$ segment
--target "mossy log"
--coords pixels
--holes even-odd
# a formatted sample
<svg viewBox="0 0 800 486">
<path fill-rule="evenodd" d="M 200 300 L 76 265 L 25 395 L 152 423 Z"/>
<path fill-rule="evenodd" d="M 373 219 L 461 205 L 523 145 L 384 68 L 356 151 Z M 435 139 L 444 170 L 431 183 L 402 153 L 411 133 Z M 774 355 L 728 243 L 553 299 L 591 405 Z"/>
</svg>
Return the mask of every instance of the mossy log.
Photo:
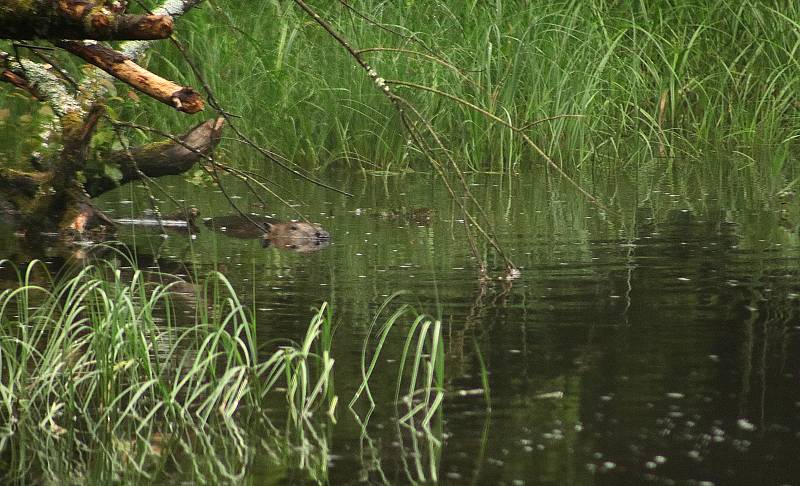
<svg viewBox="0 0 800 486">
<path fill-rule="evenodd" d="M 63 229 L 73 226 L 75 209 L 88 200 L 77 177 L 78 172 L 82 170 L 87 159 L 88 147 L 98 122 L 105 110 L 97 104 L 85 115 L 77 111 L 70 112 L 61 117 L 63 146 L 59 157 L 52 165 L 36 192 L 28 210 L 24 213 L 24 225 L 29 229 L 40 228 L 47 230 Z"/>
<path fill-rule="evenodd" d="M 84 188 L 75 176 L 81 165 L 76 163 L 85 157 L 85 150 L 101 110 L 92 110 L 80 123 L 69 124 L 65 131 L 70 142 L 66 144 L 61 156 L 49 172 L 26 172 L 0 168 L 0 211 L 14 216 L 26 234 L 33 235 L 42 232 L 55 232 L 74 231 L 81 233 L 99 226 L 113 226 L 114 222 L 92 204 L 91 198 L 123 184 L 147 177 L 156 177 L 181 174 L 193 167 L 195 163 L 207 156 L 219 142 L 224 122 L 222 118 L 209 120 L 191 129 L 184 135 L 173 140 L 148 144 L 108 154 L 107 163 L 117 164 L 124 177 L 120 182 L 106 179 L 90 180 Z"/>
<path fill-rule="evenodd" d="M 141 15 L 127 14 L 106 6 L 104 1 L 77 0 L 0 0 L 0 38 L 15 39 L 138 40 L 166 39 L 173 33 L 173 19 L 167 15 Z"/>
<path fill-rule="evenodd" d="M 224 118 L 218 118 L 209 120 L 196 126 L 175 141 L 171 140 L 152 143 L 110 153 L 104 158 L 104 162 L 118 167 L 122 174 L 122 179 L 118 181 L 107 178 L 95 179 L 87 183 L 87 192 L 91 197 L 95 197 L 120 185 L 139 180 L 145 176 L 154 178 L 169 175 L 179 175 L 191 169 L 195 163 L 209 155 L 219 142 L 224 124 Z"/>
</svg>

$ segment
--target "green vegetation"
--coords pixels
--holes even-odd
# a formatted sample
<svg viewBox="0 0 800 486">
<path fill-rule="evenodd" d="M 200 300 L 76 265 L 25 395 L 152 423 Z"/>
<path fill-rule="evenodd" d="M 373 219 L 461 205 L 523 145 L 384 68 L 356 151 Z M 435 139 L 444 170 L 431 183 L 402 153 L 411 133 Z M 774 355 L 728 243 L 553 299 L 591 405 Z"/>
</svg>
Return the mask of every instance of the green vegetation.
<svg viewBox="0 0 800 486">
<path fill-rule="evenodd" d="M 409 312 L 416 316 L 407 331 L 399 363 L 394 400 L 396 406 L 403 402 L 407 407 L 407 411 L 399 418 L 399 422 L 413 424 L 414 417 L 422 416 L 421 424 L 423 428 L 428 429 L 432 418 L 440 408 L 444 395 L 444 347 L 441 334 L 441 322 L 416 313 L 407 305 L 400 305 L 387 320 L 378 325 L 381 314 L 400 292 L 386 299 L 379 309 L 369 328 L 362 348 L 361 359 L 361 372 L 362 382 L 349 404 L 351 410 L 364 392 L 372 408 L 376 407 L 368 383 L 381 357 L 382 351 L 389 334 L 401 318 Z M 407 393 L 401 396 L 405 377 L 407 384 Z M 372 346 L 371 342 L 373 331 L 378 341 Z M 372 355 L 367 366 L 367 355 L 370 351 Z"/>
<path fill-rule="evenodd" d="M 400 96 L 414 102 L 465 174 L 461 189 L 468 188 L 524 276 L 517 280 L 475 280 L 474 263 L 482 258 L 493 272 L 505 264 L 483 240 L 470 249 L 463 237 L 464 216 L 433 173 L 369 179 L 360 176 L 434 171 L 403 128 L 396 111 L 352 58 L 291 2 L 210 0 L 177 23 L 178 35 L 216 96 L 242 132 L 318 179 L 334 178 L 353 198 L 318 190 L 292 174 L 280 173 L 228 128 L 218 151 L 220 161 L 265 181 L 269 189 L 223 175 L 224 196 L 201 169 L 151 190 L 130 186 L 98 202 L 121 216 L 139 217 L 153 196 L 189 202 L 206 217 L 230 213 L 232 200 L 242 209 L 295 216 L 265 192 L 272 190 L 334 234 L 335 243 L 320 253 L 298 254 L 262 248 L 259 241 L 234 240 L 202 228 L 197 240 L 128 228 L 119 232 L 143 253 L 197 267 L 222 269 L 193 282 L 141 269 L 126 255 L 51 277 L 35 262 L 0 297 L 0 470 L 10 478 L 101 483 L 169 479 L 215 483 L 269 480 L 329 482 L 329 461 L 343 460 L 337 471 L 371 481 L 429 482 L 455 472 L 474 479 L 510 482 L 533 473 L 564 482 L 564 470 L 580 478 L 606 438 L 579 433 L 612 388 L 656 404 L 680 388 L 684 369 L 708 372 L 709 386 L 686 387 L 687 395 L 728 390 L 715 373 L 717 361 L 739 363 L 722 345 L 741 345 L 743 370 L 781 346 L 757 344 L 760 315 L 783 327 L 794 321 L 800 212 L 795 191 L 798 181 L 800 5 L 732 2 L 501 1 L 358 0 L 352 6 L 381 25 L 366 20 L 340 2 L 313 2 Z M 24 161 L 39 142 L 36 107 L 17 93 L 0 108 L 0 161 Z M 120 89 L 108 112 L 114 118 L 176 134 L 213 112 L 190 118 Z M 145 60 L 153 70 L 187 85 L 202 86 L 174 46 L 164 41 Z M 612 211 L 597 211 L 563 179 L 556 180 L 519 134 L 524 133 Z M 398 208 L 435 210 L 425 224 L 372 218 L 370 214 Z M 121 143 L 106 123 L 92 143 L 108 149 Z M 125 129 L 125 140 L 158 138 L 151 132 Z M 730 331 L 746 308 L 743 343 Z M 724 316 L 725 331 L 711 337 L 712 316 Z M 654 423 L 658 407 L 632 410 Z M 417 312 L 441 303 L 436 317 Z M 416 289 L 411 297 L 394 293 L 399 287 Z M 439 470 L 449 436 L 448 466 Z M 335 321 L 347 326 L 335 341 Z M 9 230 L 6 247 L 20 246 Z M 492 122 L 493 115 L 521 130 Z M 307 327 L 305 313 L 317 306 Z"/>
<path fill-rule="evenodd" d="M 314 430 L 327 420 L 335 421 L 337 397 L 333 390 L 332 315 L 326 304 L 313 316 L 302 343 L 265 348 L 256 341 L 256 322 L 222 273 L 211 273 L 200 286 L 169 275 L 142 271 L 120 251 L 123 266 L 107 261 L 81 268 L 74 275 L 52 279 L 41 264 L 33 261 L 19 277 L 19 285 L 0 293 L 0 417 L 4 426 L 0 434 L 0 463 L 8 479 L 36 476 L 57 483 L 79 475 L 82 481 L 134 480 L 176 474 L 184 478 L 230 480 L 242 475 L 256 452 L 265 449 L 276 464 L 300 465 L 306 476 L 323 481 L 326 468 L 326 439 Z M 421 420 L 426 431 L 443 399 L 443 351 L 439 324 L 417 317 L 411 328 L 399 369 L 401 378 L 407 358 L 414 363 L 406 401 L 415 404 L 399 422 L 413 425 L 414 416 L 422 411 Z M 267 412 L 277 395 L 285 397 L 282 413 Z M 183 464 L 188 458 L 193 470 L 170 473 L 169 463 Z M 408 308 L 404 306 L 382 327 L 388 330 Z M 269 420 L 286 420 L 286 429 L 281 433 Z M 408 349 L 418 327 L 417 346 Z"/>
<path fill-rule="evenodd" d="M 538 2 L 499 0 L 487 2 L 387 2 L 370 0 L 352 4 L 382 25 L 371 25 L 337 2 L 321 2 L 318 8 L 359 49 L 376 49 L 362 53 L 384 78 L 411 82 L 441 90 L 472 103 L 522 128 L 549 154 L 569 168 L 577 167 L 587 174 L 599 168 L 633 168 L 659 157 L 694 162 L 715 155 L 736 166 L 754 166 L 766 175 L 778 174 L 785 166 L 798 135 L 798 62 L 800 7 L 790 3 L 777 8 L 765 3 L 744 4 L 725 0 L 706 2 Z M 394 110 L 347 54 L 289 2 L 263 2 L 246 8 L 225 0 L 213 2 L 186 19 L 180 31 L 224 108 L 244 116 L 243 125 L 261 143 L 312 169 L 345 163 L 368 170 L 401 171 L 410 168 L 428 170 L 408 142 Z M 482 171 L 526 170 L 535 157 L 509 129 L 493 123 L 475 111 L 431 93 L 395 85 L 396 92 L 412 100 L 443 137 L 445 144 L 464 168 Z M 169 48 L 152 57 L 159 69 L 179 79 L 186 71 Z M 179 115 L 169 114 L 167 124 L 176 126 Z"/>
</svg>

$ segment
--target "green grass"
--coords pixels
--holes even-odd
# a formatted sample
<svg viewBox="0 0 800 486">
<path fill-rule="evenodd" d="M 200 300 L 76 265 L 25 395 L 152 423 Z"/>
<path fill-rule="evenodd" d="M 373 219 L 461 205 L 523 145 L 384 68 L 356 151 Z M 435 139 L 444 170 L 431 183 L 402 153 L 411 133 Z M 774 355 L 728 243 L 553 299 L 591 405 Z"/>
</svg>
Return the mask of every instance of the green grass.
<svg viewBox="0 0 800 486">
<path fill-rule="evenodd" d="M 227 477 L 248 460 L 247 434 L 240 428 L 250 415 L 261 410 L 268 393 L 284 390 L 287 412 L 294 421 L 307 421 L 324 404 L 336 404 L 331 379 L 330 338 L 330 314 L 323 308 L 314 315 L 303 343 L 262 352 L 255 336 L 256 322 L 234 292 L 229 281 L 219 273 L 208 274 L 202 286 L 189 284 L 170 276 L 144 273 L 128 261 L 124 269 L 108 261 L 82 268 L 66 279 L 52 279 L 41 264 L 33 261 L 19 277 L 19 285 L 0 294 L 0 400 L 2 468 L 9 479 L 41 475 L 46 480 L 59 482 L 75 475 L 91 475 L 97 481 L 114 480 L 127 476 L 152 478 L 170 457 L 186 456 L 198 461 L 197 474 L 215 473 L 215 477 Z M 194 318 L 181 319 L 180 309 L 198 310 Z"/>
<path fill-rule="evenodd" d="M 377 312 L 369 328 L 363 344 L 361 358 L 361 382 L 348 406 L 355 413 L 354 407 L 362 395 L 366 396 L 370 406 L 369 414 L 376 405 L 369 386 L 370 380 L 380 360 L 389 334 L 401 322 L 401 318 L 409 315 L 413 318 L 408 328 L 403 328 L 405 337 L 401 355 L 397 363 L 397 374 L 394 398 L 395 410 L 399 423 L 413 426 L 416 418 L 424 429 L 429 430 L 431 421 L 440 410 L 444 397 L 444 375 L 445 369 L 444 348 L 441 332 L 441 322 L 430 318 L 424 314 L 419 314 L 406 304 L 400 305 L 385 321 L 379 321 L 383 312 L 400 293 L 396 293 L 386 299 Z M 406 409 L 400 410 L 401 404 Z"/>
<path fill-rule="evenodd" d="M 327 434 L 321 430 L 336 422 L 337 395 L 334 390 L 333 313 L 326 303 L 315 312 L 301 342 L 290 345 L 257 342 L 256 322 L 225 276 L 214 271 L 199 281 L 185 281 L 171 275 L 140 270 L 125 252 L 117 250 L 113 261 L 105 260 L 50 276 L 42 262 L 32 261 L 18 276 L 18 284 L 0 292 L 0 454 L 0 472 L 5 480 L 19 481 L 32 478 L 46 482 L 70 481 L 99 483 L 170 479 L 218 483 L 241 480 L 261 454 L 279 468 L 300 470 L 303 476 L 323 483 L 327 477 Z M 376 405 L 394 411 L 398 426 L 422 433 L 432 461 L 426 474 L 435 478 L 441 438 L 443 402 L 445 397 L 444 346 L 440 323 L 404 305 L 383 321 L 383 312 L 393 300 L 389 298 L 371 323 L 372 332 L 364 340 L 362 363 L 372 360 L 350 405 L 365 391 L 375 407 L 368 385 L 390 330 L 404 335 L 401 359 L 388 372 L 397 376 L 396 393 Z M 410 325 L 399 331 L 397 324 L 410 317 Z M 409 447 L 419 448 L 416 432 Z M 272 425 L 273 420 L 285 424 L 283 431 Z"/>
<path fill-rule="evenodd" d="M 335 1 L 316 6 L 358 48 L 390 48 L 417 51 L 413 54 L 382 50 L 363 54 L 385 79 L 399 79 L 442 90 L 477 105 L 525 130 L 538 145 L 568 168 L 634 168 L 653 157 L 702 162 L 708 153 L 744 153 L 756 164 L 778 172 L 791 160 L 789 153 L 798 136 L 798 62 L 800 7 L 790 3 L 777 9 L 765 3 L 746 4 L 724 0 L 701 2 L 616 3 L 603 1 L 541 2 L 498 0 L 487 2 L 389 2 L 366 0 L 352 5 L 404 36 L 395 35 L 355 17 Z M 402 129 L 396 113 L 353 60 L 290 2 L 264 2 L 244 8 L 227 1 L 215 1 L 181 21 L 178 29 L 226 110 L 245 116 L 240 125 L 260 143 L 268 145 L 311 170 L 344 165 L 369 170 L 393 172 L 428 168 Z M 484 171 L 524 170 L 537 160 L 512 131 L 489 121 L 484 115 L 432 94 L 396 86 L 396 92 L 412 100 L 442 136 L 446 146 L 464 169 Z M 169 76 L 197 85 L 175 53 L 166 45 L 151 57 L 151 66 Z M 157 108 L 162 125 L 179 125 L 182 117 Z M 242 152 L 233 144 L 225 146 L 239 160 Z"/>
</svg>

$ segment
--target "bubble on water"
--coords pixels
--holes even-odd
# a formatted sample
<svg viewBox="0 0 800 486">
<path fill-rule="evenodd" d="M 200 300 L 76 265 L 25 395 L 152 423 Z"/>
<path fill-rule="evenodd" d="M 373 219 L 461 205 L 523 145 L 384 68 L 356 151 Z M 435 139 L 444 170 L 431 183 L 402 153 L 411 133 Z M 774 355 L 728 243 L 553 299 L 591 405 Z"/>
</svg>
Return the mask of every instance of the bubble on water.
<svg viewBox="0 0 800 486">
<path fill-rule="evenodd" d="M 737 425 L 741 430 L 748 431 L 752 431 L 756 429 L 756 428 L 757 427 L 746 419 L 742 418 L 737 420 Z"/>
<path fill-rule="evenodd" d="M 607 461 L 602 464 L 602 468 L 604 471 L 608 471 L 612 470 L 616 468 L 616 464 L 615 463 L 610 461 Z"/>
</svg>

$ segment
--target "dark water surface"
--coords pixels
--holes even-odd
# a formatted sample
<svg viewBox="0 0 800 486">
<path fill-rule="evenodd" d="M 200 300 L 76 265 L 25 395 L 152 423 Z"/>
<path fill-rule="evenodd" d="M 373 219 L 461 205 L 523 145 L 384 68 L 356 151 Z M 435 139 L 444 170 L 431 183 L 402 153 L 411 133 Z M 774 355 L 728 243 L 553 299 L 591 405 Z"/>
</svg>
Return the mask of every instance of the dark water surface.
<svg viewBox="0 0 800 486">
<path fill-rule="evenodd" d="M 120 237 L 142 254 L 157 255 L 169 270 L 170 262 L 190 263 L 200 272 L 218 267 L 231 279 L 244 300 L 257 310 L 259 341 L 303 337 L 314 308 L 329 302 L 336 327 L 333 346 L 335 390 L 340 398 L 336 425 L 322 419 L 316 425 L 312 455 L 329 455 L 318 467 L 331 484 L 367 482 L 401 484 L 436 480 L 452 484 L 595 484 L 800 485 L 800 259 L 796 212 L 784 206 L 718 199 L 699 190 L 675 194 L 665 187 L 638 198 L 633 193 L 617 196 L 621 214 L 604 214 L 565 189 L 556 197 L 545 182 L 525 184 L 499 176 L 476 177 L 473 186 L 522 275 L 518 280 L 479 282 L 457 210 L 437 183 L 427 176 L 341 180 L 340 185 L 357 191 L 354 198 L 345 198 L 294 182 L 285 182 L 284 193 L 299 195 L 289 202 L 333 234 L 332 246 L 306 254 L 261 247 L 260 241 L 229 238 L 204 229 L 194 241 L 175 233 L 165 241 L 154 232 L 125 230 Z M 350 411 L 346 405 L 361 380 L 360 355 L 368 327 L 385 298 L 398 291 L 407 292 L 395 299 L 441 319 L 446 353 L 447 398 L 429 430 L 397 424 L 393 402 L 397 360 L 411 319 L 406 319 L 391 337 L 371 383 L 377 407 L 370 416 L 363 400 Z M 247 472 L 253 483 L 293 483 L 312 477 L 299 461 L 282 461 L 257 453 Z M 174 194 L 197 205 L 205 217 L 229 213 L 223 195 L 175 181 Z M 103 204 L 120 217 L 138 214 L 126 189 Z M 484 398 L 478 349 L 489 374 L 491 411 Z M 255 209 L 256 202 L 245 195 L 234 200 L 244 209 Z M 493 270 L 502 270 L 501 261 L 487 252 Z M 273 207 L 268 211 L 291 217 L 289 209 Z M 247 194 L 231 182 L 230 193 Z"/>
</svg>

